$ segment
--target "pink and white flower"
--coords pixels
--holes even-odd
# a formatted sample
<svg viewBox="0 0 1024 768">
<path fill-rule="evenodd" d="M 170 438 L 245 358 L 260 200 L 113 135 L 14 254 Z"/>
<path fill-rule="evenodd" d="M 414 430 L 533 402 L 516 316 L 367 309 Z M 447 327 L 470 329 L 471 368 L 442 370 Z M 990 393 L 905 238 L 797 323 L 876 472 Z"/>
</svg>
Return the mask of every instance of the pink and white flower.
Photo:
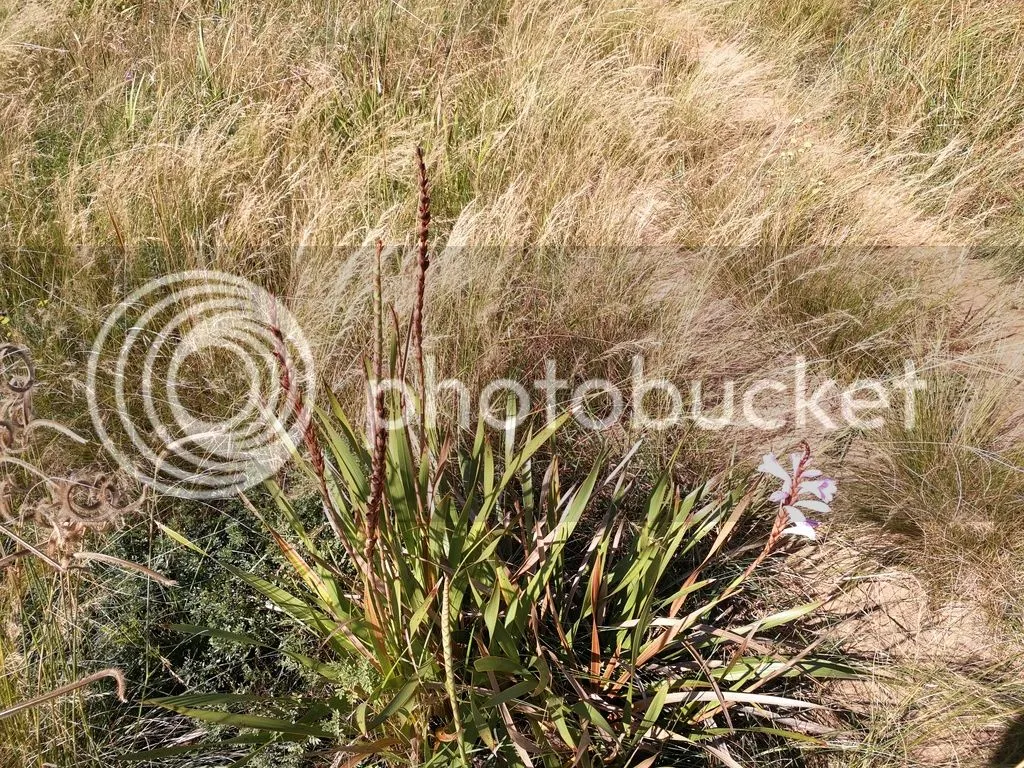
<svg viewBox="0 0 1024 768">
<path fill-rule="evenodd" d="M 817 522 L 806 517 L 805 511 L 824 514 L 830 512 L 830 505 L 837 492 L 836 480 L 822 476 L 819 470 L 810 468 L 811 457 L 809 448 L 805 443 L 803 451 L 790 454 L 791 471 L 786 470 L 774 454 L 765 454 L 757 471 L 780 480 L 783 485 L 769 496 L 769 500 L 780 505 L 780 514 L 785 513 L 788 524 L 780 533 L 816 540 Z"/>
</svg>

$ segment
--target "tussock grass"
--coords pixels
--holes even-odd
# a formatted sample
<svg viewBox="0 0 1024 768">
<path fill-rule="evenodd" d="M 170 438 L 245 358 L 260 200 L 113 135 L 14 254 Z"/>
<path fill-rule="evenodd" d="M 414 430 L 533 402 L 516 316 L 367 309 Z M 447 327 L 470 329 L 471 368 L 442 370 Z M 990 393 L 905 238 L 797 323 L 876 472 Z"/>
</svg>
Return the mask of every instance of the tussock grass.
<svg viewBox="0 0 1024 768">
<path fill-rule="evenodd" d="M 707 265 L 730 260 L 716 248 L 693 259 L 675 251 L 680 243 L 739 246 L 765 258 L 825 243 L 875 243 L 887 225 L 851 195 L 860 171 L 791 150 L 788 135 L 764 134 L 764 122 L 742 108 L 762 85 L 728 49 L 709 57 L 697 40 L 689 17 L 661 4 L 604 2 L 583 13 L 572 6 L 537 2 L 456 7 L 426 3 L 385 12 L 371 5 L 344 11 L 330 3 L 300 3 L 284 11 L 242 1 L 213 14 L 192 8 L 176 13 L 143 3 L 122 14 L 98 5 L 88 11 L 15 14 L 5 23 L 36 48 L 8 48 L 2 197 L 7 207 L 8 298 L 17 330 L 64 361 L 117 295 L 153 276 L 182 268 L 217 267 L 254 277 L 287 296 L 335 377 L 351 373 L 367 338 L 369 244 L 377 237 L 402 244 L 411 228 L 412 143 L 424 136 L 434 175 L 435 220 L 442 245 L 433 301 L 444 308 L 429 330 L 443 345 L 452 372 L 488 378 L 513 366 L 528 370 L 547 353 L 589 361 L 625 344 L 664 350 L 656 362 L 663 374 L 755 370 L 765 355 L 749 342 L 752 327 L 778 325 L 781 305 L 799 326 L 815 315 L 815 337 L 854 336 L 853 344 L 901 334 L 911 308 L 879 297 L 900 290 L 884 275 L 850 284 L 848 274 L 868 274 L 876 260 L 837 254 L 822 268 L 817 252 L 788 271 L 781 288 L 812 306 L 747 301 L 768 317 L 721 316 L 714 308 L 732 292 Z M 407 296 L 402 250 L 387 254 L 386 291 Z M 867 307 L 886 307 L 864 323 L 848 318 Z M 813 289 L 785 290 L 813 271 Z M 841 356 L 841 341 L 819 345 Z"/>
<path fill-rule="evenodd" d="M 846 178 L 846 199 L 860 195 L 866 211 L 900 210 L 882 201 L 896 190 L 934 217 L 903 231 L 925 236 L 919 243 L 957 243 L 999 255 L 1012 272 L 1019 253 L 999 245 L 1012 241 L 1020 227 L 1019 186 L 1020 8 L 1007 3 L 887 2 L 864 4 L 810 0 L 758 0 L 750 3 L 700 4 L 719 32 L 737 35 L 736 48 L 751 58 L 760 53 L 772 61 L 779 82 L 789 83 L 791 97 L 813 138 L 848 148 L 847 162 L 874 180 L 858 190 L 855 173 Z M 1021 457 L 1015 447 L 1019 421 L 1018 358 L 1015 348 L 994 338 L 1017 327 L 1001 330 L 997 318 L 973 316 L 966 308 L 986 304 L 982 296 L 993 289 L 970 284 L 979 271 L 963 270 L 945 287 L 927 267 L 946 269 L 959 261 L 954 249 L 926 248 L 910 259 L 871 255 L 862 273 L 854 256 L 835 270 L 837 277 L 804 291 L 764 290 L 799 283 L 785 274 L 793 258 L 766 266 L 743 259 L 733 281 L 739 291 L 772 296 L 781 314 L 806 318 L 806 328 L 825 356 L 883 374 L 888 370 L 885 352 L 929 362 L 929 385 L 917 425 L 909 432 L 896 423 L 856 444 L 851 465 L 852 509 L 900 536 L 895 559 L 916 563 L 935 589 L 938 600 L 970 594 L 1013 622 L 1020 611 L 1017 522 L 1022 506 Z M 922 321 L 910 308 L 922 305 L 943 308 Z M 847 326 L 827 320 L 833 311 L 849 321 Z M 896 234 L 900 217 L 882 216 Z M 827 255 L 817 269 L 828 271 Z"/>
<path fill-rule="evenodd" d="M 1014 623 L 1020 621 L 1022 607 L 1019 579 L 1019 525 L 1024 493 L 1024 473 L 1018 443 L 1010 437 L 1019 424 L 1020 414 L 1007 410 L 1006 401 L 1014 387 L 1004 376 L 978 375 L 947 364 L 929 374 L 929 389 L 920 393 L 916 422 L 908 429 L 902 424 L 891 424 L 859 444 L 850 470 L 856 514 L 881 524 L 883 528 L 917 543 L 905 551 L 904 557 L 917 562 L 932 584 L 961 597 L 965 594 L 988 604 L 989 609 Z"/>
<path fill-rule="evenodd" d="M 918 200 L 934 213 L 966 224 L 963 231 L 982 252 L 998 254 L 1005 268 L 1018 275 L 1022 264 L 1019 244 L 1024 213 L 1019 196 L 1022 161 L 1020 118 L 1024 105 L 1020 79 L 1024 71 L 1024 16 L 1018 4 L 992 1 L 963 3 L 956 0 L 926 0 L 855 3 L 842 0 L 756 0 L 716 4 L 732 29 L 747 32 L 774 60 L 835 103 L 829 123 L 855 136 L 868 147 L 875 162 L 900 174 L 917 176 L 922 185 Z"/>
<path fill-rule="evenodd" d="M 1024 705 L 1024 692 L 1018 680 L 1001 668 L 965 663 L 951 666 L 906 666 L 893 669 L 890 680 L 865 686 L 854 684 L 847 689 L 846 702 L 856 701 L 867 714 L 870 725 L 866 742 L 861 749 L 842 754 L 833 764 L 853 767 L 937 766 L 971 764 L 990 765 L 994 768 L 1010 768 L 1018 763 L 1020 746 L 1014 744 L 1015 733 L 1006 731 Z"/>
</svg>

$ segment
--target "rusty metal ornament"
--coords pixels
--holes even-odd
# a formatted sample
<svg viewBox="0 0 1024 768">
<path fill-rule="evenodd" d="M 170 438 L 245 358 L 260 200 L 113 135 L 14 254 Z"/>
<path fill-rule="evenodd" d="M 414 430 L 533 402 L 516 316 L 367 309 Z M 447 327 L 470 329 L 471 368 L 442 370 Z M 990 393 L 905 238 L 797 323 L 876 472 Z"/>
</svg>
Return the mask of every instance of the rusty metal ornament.
<svg viewBox="0 0 1024 768">
<path fill-rule="evenodd" d="M 75 471 L 65 476 L 50 476 L 26 456 L 39 429 L 55 431 L 81 444 L 89 442 L 59 422 L 34 417 L 32 395 L 37 383 L 35 367 L 28 349 L 5 343 L 0 345 L 0 522 L 18 528 L 34 527 L 49 539 L 43 548 L 66 568 L 88 532 L 101 532 L 116 528 L 127 516 L 140 511 L 144 496 L 124 504 L 114 479 L 102 472 Z M 7 534 L 24 544 L 21 536 Z M 29 479 L 18 483 L 17 477 Z"/>
</svg>

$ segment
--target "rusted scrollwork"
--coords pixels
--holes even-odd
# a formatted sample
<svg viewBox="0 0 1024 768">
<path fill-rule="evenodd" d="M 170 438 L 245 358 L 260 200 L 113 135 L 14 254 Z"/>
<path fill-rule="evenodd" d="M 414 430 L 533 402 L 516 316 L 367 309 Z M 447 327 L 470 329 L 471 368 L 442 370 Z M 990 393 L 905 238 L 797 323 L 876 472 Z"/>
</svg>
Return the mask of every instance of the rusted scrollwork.
<svg viewBox="0 0 1024 768">
<path fill-rule="evenodd" d="M 74 472 L 62 477 L 46 474 L 29 456 L 34 436 L 41 428 L 55 431 L 80 444 L 86 444 L 87 440 L 58 422 L 34 417 L 32 397 L 37 381 L 32 357 L 26 349 L 5 343 L 0 345 L 0 519 L 8 536 L 19 542 L 23 548 L 18 555 L 37 550 L 24 539 L 41 533 L 49 538 L 41 548 L 65 568 L 74 556 L 87 532 L 101 532 L 115 527 L 128 515 L 140 510 L 142 498 L 124 504 L 112 478 L 101 472 Z M 34 534 L 25 529 L 32 526 L 38 530 Z"/>
</svg>

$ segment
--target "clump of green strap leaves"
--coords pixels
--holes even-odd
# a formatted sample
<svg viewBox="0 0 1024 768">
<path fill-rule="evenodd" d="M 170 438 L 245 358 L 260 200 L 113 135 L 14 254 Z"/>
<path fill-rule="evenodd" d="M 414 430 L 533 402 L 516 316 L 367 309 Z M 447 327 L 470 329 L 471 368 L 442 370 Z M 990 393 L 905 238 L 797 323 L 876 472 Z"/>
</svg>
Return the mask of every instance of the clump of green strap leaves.
<svg viewBox="0 0 1024 768">
<path fill-rule="evenodd" d="M 250 756 L 277 741 L 301 742 L 336 765 L 456 765 L 567 766 L 649 765 L 681 747 L 704 752 L 726 765 L 736 765 L 727 739 L 744 731 L 815 742 L 823 729 L 801 718 L 816 705 L 777 692 L 784 678 L 852 675 L 850 668 L 800 652 L 787 655 L 771 634 L 820 607 L 812 602 L 753 620 L 736 617 L 736 598 L 766 553 L 726 549 L 747 512 L 758 507 L 763 490 L 727 482 L 724 474 L 686 492 L 674 481 L 671 465 L 653 481 L 641 482 L 627 468 L 632 452 L 614 466 L 603 456 L 567 483 L 554 445 L 566 415 L 537 429 L 507 430 L 497 455 L 482 423 L 473 437 L 409 426 L 382 429 L 371 415 L 369 436 L 354 427 L 333 397 L 327 410 L 319 410 L 294 461 L 319 489 L 330 535 L 346 555 L 332 560 L 318 536 L 303 526 L 287 493 L 273 480 L 266 484 L 279 509 L 275 520 L 255 509 L 288 562 L 291 578 L 275 584 L 228 565 L 235 576 L 293 619 L 319 650 L 314 657 L 288 651 L 288 658 L 318 674 L 323 686 L 274 700 L 219 694 L 185 695 L 149 702 L 209 722 L 240 729 L 238 737 L 180 749 L 248 747 Z M 184 630 L 246 645 L 254 640 L 212 628 L 180 627 Z M 390 412 L 414 412 L 418 404 L 391 393 Z M 401 345 L 391 342 L 391 375 L 403 376 Z M 178 532 L 164 529 L 183 545 L 202 551 Z M 351 663 L 361 664 L 372 673 L 352 678 Z"/>
<path fill-rule="evenodd" d="M 684 495 L 666 470 L 643 496 L 638 520 L 622 514 L 635 490 L 622 464 L 610 469 L 600 460 L 580 482 L 564 486 L 555 456 L 539 470 L 536 453 L 556 434 L 557 423 L 525 438 L 521 447 L 498 460 L 482 429 L 463 451 L 429 441 L 421 460 L 403 430 L 392 432 L 388 453 L 385 509 L 372 565 L 328 562 L 277 483 L 267 483 L 290 530 L 284 535 L 267 525 L 305 590 L 292 592 L 238 569 L 234 574 L 290 616 L 324 648 L 320 659 L 289 655 L 347 694 L 296 696 L 291 701 L 240 701 L 217 694 L 168 698 L 151 702 L 200 719 L 257 733 L 257 747 L 277 739 L 318 741 L 320 749 L 339 749 L 357 761 L 375 755 L 393 764 L 457 765 L 496 752 L 510 765 L 625 765 L 676 740 L 712 746 L 731 729 L 752 728 L 805 740 L 806 734 L 772 727 L 774 714 L 809 709 L 813 705 L 763 692 L 773 679 L 801 675 L 846 675 L 845 666 L 800 655 L 784 659 L 761 634 L 809 614 L 817 604 L 808 604 L 751 621 L 720 621 L 725 601 L 738 593 L 746 573 L 721 581 L 701 575 L 719 557 L 756 493 L 725 489 L 714 480 Z M 327 509 L 354 560 L 363 551 L 370 482 L 370 448 L 336 406 L 318 420 L 329 451 Z M 373 670 L 374 687 L 356 692 L 363 702 L 353 705 L 346 676 L 334 677 L 333 659 L 363 659 Z M 296 712 L 291 718 L 228 714 L 217 707 L 228 703 Z M 579 523 L 597 511 L 602 519 L 584 534 Z M 221 638 L 246 643 L 246 637 L 218 633 Z M 307 459 L 296 459 L 304 470 L 315 474 Z M 183 628 L 217 636 L 215 629 Z"/>
</svg>

